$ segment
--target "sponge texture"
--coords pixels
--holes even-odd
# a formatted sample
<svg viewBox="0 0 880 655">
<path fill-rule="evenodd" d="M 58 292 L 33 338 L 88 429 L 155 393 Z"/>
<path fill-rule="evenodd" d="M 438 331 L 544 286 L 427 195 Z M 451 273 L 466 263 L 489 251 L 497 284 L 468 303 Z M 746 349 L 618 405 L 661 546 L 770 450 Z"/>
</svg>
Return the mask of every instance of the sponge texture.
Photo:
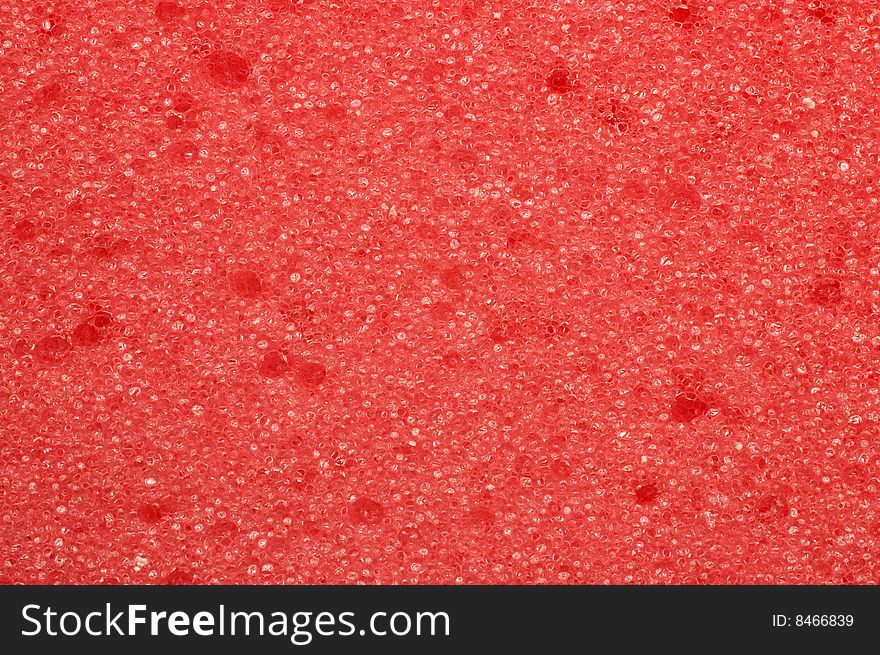
<svg viewBox="0 0 880 655">
<path fill-rule="evenodd" d="M 281 0 L 59 1 L 1 0 L 0 5 L 0 516 L 0 581 L 23 583 L 869 583 L 877 579 L 880 332 L 878 110 L 880 14 L 872 2 L 791 0 L 694 2 L 589 0 L 419 1 Z"/>
</svg>

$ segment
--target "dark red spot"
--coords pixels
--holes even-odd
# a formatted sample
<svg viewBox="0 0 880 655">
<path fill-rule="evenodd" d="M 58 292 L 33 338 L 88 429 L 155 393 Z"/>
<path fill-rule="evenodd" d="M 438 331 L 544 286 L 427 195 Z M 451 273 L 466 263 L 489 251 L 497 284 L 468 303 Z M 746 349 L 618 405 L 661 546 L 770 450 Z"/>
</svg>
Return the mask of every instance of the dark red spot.
<svg viewBox="0 0 880 655">
<path fill-rule="evenodd" d="M 105 260 L 111 258 L 112 253 L 109 247 L 103 246 L 98 246 L 88 251 L 88 254 L 96 259 L 101 260 Z"/>
<path fill-rule="evenodd" d="M 814 283 L 809 294 L 809 299 L 814 303 L 826 307 L 836 304 L 841 299 L 842 293 L 841 285 L 840 281 L 832 278 L 819 278 Z"/>
<path fill-rule="evenodd" d="M 166 124 L 169 128 L 174 130 L 182 128 L 184 125 L 184 121 L 179 115 L 172 114 L 166 118 Z"/>
<path fill-rule="evenodd" d="M 646 504 L 655 500 L 659 496 L 660 491 L 656 484 L 650 483 L 638 487 L 635 492 L 636 502 L 640 504 Z"/>
<path fill-rule="evenodd" d="M 177 20 L 186 14 L 186 9 L 174 2 L 163 1 L 158 3 L 155 10 L 156 17 L 160 22 L 169 23 Z"/>
<path fill-rule="evenodd" d="M 380 521 L 384 516 L 384 509 L 380 503 L 368 498 L 360 497 L 350 505 L 348 514 L 351 521 L 356 524 L 374 524 Z"/>
<path fill-rule="evenodd" d="M 72 331 L 71 338 L 73 345 L 79 347 L 87 347 L 99 343 L 101 336 L 99 331 L 94 325 L 87 323 L 81 323 Z"/>
<path fill-rule="evenodd" d="M 162 510 L 158 504 L 152 503 L 146 503 L 139 506 L 137 510 L 137 515 L 144 521 L 148 523 L 153 523 L 157 522 L 162 518 L 163 514 Z"/>
<path fill-rule="evenodd" d="M 230 51 L 219 51 L 208 56 L 205 62 L 208 75 L 212 81 L 221 86 L 229 88 L 241 87 L 250 77 L 250 65 L 244 58 Z"/>
<path fill-rule="evenodd" d="M 485 526 L 492 525 L 495 521 L 495 515 L 491 510 L 485 507 L 477 507 L 469 512 L 467 518 L 472 525 L 479 526 Z"/>
<path fill-rule="evenodd" d="M 131 36 L 129 33 L 121 32 L 114 32 L 108 36 L 107 43 L 109 48 L 120 50 L 131 48 Z"/>
<path fill-rule="evenodd" d="M 63 88 L 58 82 L 51 82 L 39 88 L 34 96 L 34 105 L 41 108 L 54 103 L 63 97 Z"/>
<path fill-rule="evenodd" d="M 56 362 L 61 360 L 71 349 L 71 344 L 65 337 L 56 334 L 47 336 L 40 340 L 35 347 L 35 355 L 42 360 L 50 362 Z"/>
<path fill-rule="evenodd" d="M 512 250 L 521 247 L 536 247 L 539 243 L 537 238 L 533 233 L 528 230 L 522 229 L 515 230 L 508 236 L 507 243 L 507 247 Z"/>
<path fill-rule="evenodd" d="M 784 518 L 789 515 L 789 506 L 787 501 L 778 495 L 774 494 L 768 494 L 759 500 L 756 507 L 756 511 L 761 515 L 765 517 Z"/>
<path fill-rule="evenodd" d="M 18 339 L 13 345 L 12 349 L 14 354 L 17 356 L 22 356 L 28 354 L 32 350 L 33 346 L 29 344 L 27 340 L 23 339 Z"/>
<path fill-rule="evenodd" d="M 345 118 L 346 114 L 346 108 L 342 105 L 337 103 L 326 106 L 323 110 L 323 114 L 328 121 L 339 121 Z"/>
<path fill-rule="evenodd" d="M 444 268 L 438 274 L 438 279 L 448 288 L 454 290 L 459 290 L 463 288 L 464 284 L 464 277 L 462 272 L 455 268 Z"/>
<path fill-rule="evenodd" d="M 327 374 L 327 370 L 322 364 L 315 362 L 306 362 L 299 366 L 297 373 L 297 378 L 302 385 L 309 387 L 315 387 L 319 386 L 325 381 Z"/>
<path fill-rule="evenodd" d="M 261 374 L 268 377 L 279 377 L 284 375 L 289 369 L 289 364 L 285 355 L 279 351 L 270 351 L 263 356 L 257 368 Z"/>
<path fill-rule="evenodd" d="M 673 22 L 683 25 L 693 21 L 692 13 L 689 7 L 685 5 L 681 5 L 673 8 L 669 11 L 669 15 Z"/>
<path fill-rule="evenodd" d="M 815 1 L 808 4 L 808 12 L 815 18 L 824 24 L 830 24 L 834 22 L 834 14 L 832 10 L 825 6 L 824 2 Z"/>
<path fill-rule="evenodd" d="M 193 583 L 194 579 L 193 575 L 188 571 L 177 568 L 170 572 L 165 578 L 163 582 L 167 585 L 188 585 Z"/>
<path fill-rule="evenodd" d="M 238 525 L 233 521 L 229 519 L 221 519 L 210 528 L 210 533 L 217 535 L 227 535 L 237 533 L 239 529 Z"/>
<path fill-rule="evenodd" d="M 709 405 L 702 399 L 695 394 L 691 393 L 682 393 L 677 396 L 672 403 L 670 409 L 670 416 L 674 421 L 682 423 L 689 423 L 698 417 L 707 413 L 709 409 Z"/>
<path fill-rule="evenodd" d="M 555 69 L 547 78 L 546 83 L 548 90 L 552 93 L 559 94 L 566 93 L 574 89 L 570 79 L 570 75 L 568 71 L 564 69 Z"/>
<path fill-rule="evenodd" d="M 629 180 L 624 185 L 621 192 L 625 196 L 632 199 L 639 200 L 646 198 L 648 195 L 648 190 L 642 182 L 638 180 Z"/>
<path fill-rule="evenodd" d="M 571 473 L 571 466 L 567 463 L 561 460 L 554 460 L 551 464 L 551 470 L 557 477 L 562 478 L 568 478 Z"/>
<path fill-rule="evenodd" d="M 23 220 L 16 224 L 14 231 L 16 238 L 23 241 L 31 240 L 37 235 L 37 227 L 31 222 L 27 220 Z"/>
<path fill-rule="evenodd" d="M 191 94 L 183 92 L 176 95 L 173 99 L 172 104 L 172 108 L 179 113 L 185 113 L 194 107 L 195 103 L 195 99 Z"/>
<path fill-rule="evenodd" d="M 254 271 L 248 270 L 235 271 L 231 276 L 231 284 L 234 291 L 239 295 L 246 298 L 255 298 L 262 292 L 262 284 L 260 278 Z"/>
</svg>

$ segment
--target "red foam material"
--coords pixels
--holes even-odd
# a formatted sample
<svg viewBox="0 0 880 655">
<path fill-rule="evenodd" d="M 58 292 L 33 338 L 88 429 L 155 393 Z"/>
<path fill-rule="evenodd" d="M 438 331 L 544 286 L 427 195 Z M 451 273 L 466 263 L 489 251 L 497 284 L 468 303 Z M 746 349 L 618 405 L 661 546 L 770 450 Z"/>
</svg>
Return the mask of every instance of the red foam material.
<svg viewBox="0 0 880 655">
<path fill-rule="evenodd" d="M 166 2 L 8 0 L 0 6 L 0 240 L 0 579 L 5 582 L 174 583 L 864 583 L 876 580 L 878 544 L 878 367 L 880 363 L 877 64 L 880 15 L 869 1 L 716 2 L 231 0 Z"/>
</svg>

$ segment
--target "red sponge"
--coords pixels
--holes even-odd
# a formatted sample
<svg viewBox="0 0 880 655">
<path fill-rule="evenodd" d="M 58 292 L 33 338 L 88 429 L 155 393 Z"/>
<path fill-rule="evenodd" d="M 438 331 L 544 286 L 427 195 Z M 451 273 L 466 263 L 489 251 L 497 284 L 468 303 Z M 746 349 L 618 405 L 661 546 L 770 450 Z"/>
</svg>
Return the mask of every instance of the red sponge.
<svg viewBox="0 0 880 655">
<path fill-rule="evenodd" d="M 225 0 L 12 2 L 0 9 L 0 214 L 0 580 L 29 583 L 862 583 L 876 581 L 878 542 L 878 368 L 880 364 L 877 57 L 880 16 L 871 3 L 794 0 L 716 2 Z"/>
</svg>

